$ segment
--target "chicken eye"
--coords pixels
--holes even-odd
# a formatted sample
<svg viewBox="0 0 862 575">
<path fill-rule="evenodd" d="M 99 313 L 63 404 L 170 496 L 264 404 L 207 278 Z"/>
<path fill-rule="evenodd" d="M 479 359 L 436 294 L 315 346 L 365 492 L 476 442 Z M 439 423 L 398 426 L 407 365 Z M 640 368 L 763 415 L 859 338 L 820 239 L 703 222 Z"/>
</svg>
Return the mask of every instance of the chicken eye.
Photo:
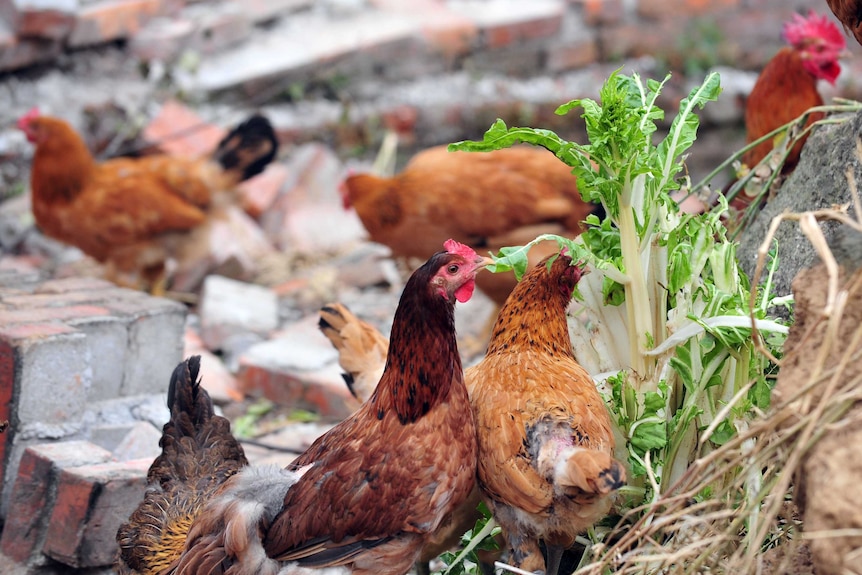
<svg viewBox="0 0 862 575">
<path fill-rule="evenodd" d="M 455 274 L 459 271 L 459 266 L 456 264 L 450 264 L 447 269 L 450 274 Z"/>
</svg>

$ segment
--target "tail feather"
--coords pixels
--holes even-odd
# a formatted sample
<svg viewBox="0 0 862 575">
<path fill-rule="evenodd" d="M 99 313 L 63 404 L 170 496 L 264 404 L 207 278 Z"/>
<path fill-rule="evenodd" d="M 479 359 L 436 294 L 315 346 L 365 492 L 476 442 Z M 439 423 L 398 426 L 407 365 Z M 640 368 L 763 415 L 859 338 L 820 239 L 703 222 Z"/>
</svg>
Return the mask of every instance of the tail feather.
<svg viewBox="0 0 862 575">
<path fill-rule="evenodd" d="M 340 364 L 346 372 L 343 376 L 351 392 L 359 401 L 365 401 L 371 396 L 382 374 L 385 365 L 389 342 L 376 328 L 358 318 L 346 307 L 341 304 L 335 303 L 323 306 L 320 311 L 319 327 L 338 352 Z"/>
<path fill-rule="evenodd" d="M 248 464 L 241 446 L 231 434 L 229 421 L 214 414 L 211 399 L 199 380 L 200 356 L 193 356 L 177 366 L 171 378 L 168 395 L 171 418 L 164 426 L 161 442 L 162 452 L 151 465 L 148 474 L 148 487 L 142 502 L 118 531 L 117 538 L 120 550 L 118 569 L 121 574 L 140 574 L 159 573 L 176 559 L 182 550 L 191 523 L 206 503 L 226 480 Z"/>
<path fill-rule="evenodd" d="M 555 484 L 562 487 L 575 488 L 584 494 L 601 496 L 606 495 L 624 486 L 626 475 L 624 467 L 608 453 L 584 448 L 574 447 L 569 454 L 564 454 L 558 461 L 555 472 Z"/>
<path fill-rule="evenodd" d="M 226 135 L 218 145 L 212 156 L 223 168 L 227 172 L 233 174 L 236 182 L 246 180 L 260 173 L 277 155 L 279 144 L 274 128 L 267 118 L 259 114 L 255 114 L 237 126 Z"/>
</svg>

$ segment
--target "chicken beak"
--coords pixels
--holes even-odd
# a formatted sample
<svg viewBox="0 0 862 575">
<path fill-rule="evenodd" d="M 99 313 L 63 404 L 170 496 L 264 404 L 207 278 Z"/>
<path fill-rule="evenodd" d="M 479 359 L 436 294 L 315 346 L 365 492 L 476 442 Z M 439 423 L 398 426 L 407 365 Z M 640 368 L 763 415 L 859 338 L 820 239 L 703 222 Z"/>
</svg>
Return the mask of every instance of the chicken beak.
<svg viewBox="0 0 862 575">
<path fill-rule="evenodd" d="M 476 269 L 479 270 L 483 268 L 493 268 L 496 264 L 492 258 L 479 256 L 476 261 L 477 266 Z"/>
</svg>

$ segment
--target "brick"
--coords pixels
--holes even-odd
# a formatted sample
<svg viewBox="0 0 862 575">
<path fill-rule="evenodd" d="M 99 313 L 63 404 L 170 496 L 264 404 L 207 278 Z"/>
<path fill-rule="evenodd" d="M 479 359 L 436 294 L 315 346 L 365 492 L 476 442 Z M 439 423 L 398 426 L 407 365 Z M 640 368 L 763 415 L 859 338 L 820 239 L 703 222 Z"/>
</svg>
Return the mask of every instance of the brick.
<svg viewBox="0 0 862 575">
<path fill-rule="evenodd" d="M 20 461 L 5 516 L 6 520 L 0 541 L 0 549 L 4 554 L 22 564 L 42 550 L 47 527 L 46 522 L 52 508 L 56 492 L 54 488 L 58 476 L 63 468 L 110 461 L 110 452 L 83 440 L 40 445 L 26 449 Z"/>
<path fill-rule="evenodd" d="M 123 378 L 117 376 L 124 373 L 127 360 L 127 346 L 129 339 L 128 319 L 113 316 L 85 318 L 73 318 L 67 324 L 78 329 L 85 335 L 92 360 L 92 381 L 87 397 L 89 401 L 95 401 L 120 395 Z"/>
<path fill-rule="evenodd" d="M 252 23 L 247 14 L 244 7 L 234 2 L 224 2 L 226 3 L 201 5 L 197 18 L 192 17 L 196 25 L 192 40 L 192 47 L 203 54 L 211 54 L 221 51 L 238 44 L 248 37 L 252 29 Z M 188 18 L 190 10 L 186 10 L 186 15 Z"/>
<path fill-rule="evenodd" d="M 53 321 L 63 322 L 61 321 L 83 318 L 106 316 L 109 312 L 105 307 L 86 305 L 62 307 L 8 310 L 0 310 L 0 325 L 8 326 L 25 323 L 41 323 Z"/>
<path fill-rule="evenodd" d="M 112 564 L 116 555 L 116 533 L 121 523 L 126 520 L 142 499 L 146 484 L 146 472 L 152 460 L 141 459 L 127 462 L 110 462 L 63 469 L 59 476 L 56 499 L 51 514 L 43 550 L 46 555 L 66 565 L 78 568 L 107 566 Z"/>
<path fill-rule="evenodd" d="M 313 4 L 313 0 L 243 0 L 242 4 L 252 21 L 256 23 L 263 23 L 274 19 L 280 15 L 297 11 L 301 9 L 310 8 Z"/>
<path fill-rule="evenodd" d="M 120 396 L 127 396 L 167 392 L 170 376 L 175 366 L 181 361 L 184 325 L 187 311 L 184 305 L 163 298 L 147 297 L 142 300 L 123 300 L 104 304 L 113 312 L 127 316 L 128 335 L 125 364 L 120 392 Z"/>
<path fill-rule="evenodd" d="M 106 289 L 98 289 L 60 294 L 42 293 L 36 293 L 40 286 L 36 286 L 33 293 L 22 294 L 17 296 L 9 295 L 2 301 L 9 309 L 27 311 L 37 311 L 41 313 L 57 313 L 57 320 L 64 318 L 63 313 L 74 315 L 74 312 L 62 312 L 57 308 L 83 306 L 82 317 L 94 315 L 86 313 L 87 308 L 97 307 L 106 302 L 130 299 L 143 299 L 148 296 L 142 292 L 111 286 Z M 9 316 L 13 318 L 18 316 Z"/>
<path fill-rule="evenodd" d="M 151 462 L 161 454 L 160 440 L 162 435 L 161 431 L 149 422 L 139 421 L 131 426 L 112 451 L 113 457 L 119 461 L 129 461 L 139 459 L 145 459 Z"/>
<path fill-rule="evenodd" d="M 644 18 L 660 20 L 665 18 L 670 14 L 686 17 L 693 17 L 711 13 L 716 13 L 739 7 L 741 0 L 638 0 L 637 7 L 638 15 Z"/>
<path fill-rule="evenodd" d="M 96 278 L 86 277 L 69 277 L 71 278 L 53 279 L 44 282 L 33 292 L 37 294 L 65 294 L 83 291 L 87 292 L 119 289 L 112 283 L 108 281 Z"/>
<path fill-rule="evenodd" d="M 147 126 L 143 132 L 143 138 L 163 153 L 184 157 L 198 157 L 206 154 L 214 150 L 219 142 L 226 134 L 226 130 L 206 122 L 189 108 L 175 100 L 168 100 L 162 106 L 158 114 Z"/>
<path fill-rule="evenodd" d="M 572 4 L 582 4 L 582 13 L 586 24 L 590 26 L 611 25 L 621 22 L 625 16 L 626 10 L 623 0 L 574 0 Z"/>
<path fill-rule="evenodd" d="M 162 0 L 106 0 L 84 6 L 79 12 L 76 24 L 67 39 L 68 46 L 75 48 L 103 43 L 132 36 L 150 19 L 159 13 L 162 7 Z"/>
<path fill-rule="evenodd" d="M 546 66 L 549 71 L 556 72 L 561 72 L 585 67 L 596 62 L 599 57 L 599 50 L 597 42 L 593 39 L 580 42 L 554 46 L 549 52 L 547 57 Z"/>
<path fill-rule="evenodd" d="M 35 37 L 56 40 L 62 40 L 68 35 L 74 26 L 78 4 L 77 0 L 54 1 L 35 3 L 18 0 L 10 4 L 17 4 L 17 12 L 11 21 L 19 37 Z"/>
<path fill-rule="evenodd" d="M 494 49 L 520 42 L 554 36 L 560 29 L 565 9 L 565 3 L 554 0 L 546 0 L 518 3 L 507 0 L 491 0 L 486 2 L 458 4 L 453 5 L 452 10 L 469 18 L 478 26 L 484 37 L 484 44 L 487 48 Z"/>
<path fill-rule="evenodd" d="M 132 38 L 129 44 L 129 50 L 136 58 L 146 61 L 156 61 L 169 62 L 174 61 L 192 42 L 195 31 L 195 26 L 190 20 L 181 18 L 159 18 L 151 21 L 137 34 Z"/>
<path fill-rule="evenodd" d="M 8 418 L 19 426 L 35 423 L 56 423 L 79 420 L 85 408 L 87 393 L 92 381 L 92 375 L 90 351 L 84 334 L 72 328 L 58 324 L 24 324 L 16 326 L 5 326 L 0 329 L 0 353 L 3 357 L 4 373 L 0 374 L 0 386 L 3 390 L 1 397 L 11 394 L 14 399 L 15 413 Z"/>
<path fill-rule="evenodd" d="M 274 163 L 267 166 L 265 170 L 260 174 L 239 184 L 237 190 L 240 196 L 243 209 L 253 218 L 257 218 L 271 208 L 276 198 L 281 192 L 283 187 L 289 176 L 289 170 L 281 164 Z"/>
<path fill-rule="evenodd" d="M 61 55 L 62 49 L 60 42 L 54 40 L 17 38 L 7 37 L 5 41 L 0 44 L 0 71 L 10 71 L 19 69 L 50 61 Z"/>
<path fill-rule="evenodd" d="M 273 339 L 253 346 L 241 356 L 238 378 L 243 390 L 249 395 L 257 397 L 263 396 L 281 405 L 313 411 L 328 419 L 341 419 L 352 413 L 355 403 L 340 375 L 341 370 L 337 363 L 337 353 L 317 328 L 317 316 L 292 325 Z"/>
<path fill-rule="evenodd" d="M 220 349 L 223 341 L 232 335 L 245 332 L 267 335 L 278 327 L 278 302 L 276 294 L 270 289 L 257 285 L 240 282 L 220 276 L 208 276 L 204 282 L 200 304 L 201 328 L 201 337 L 209 349 Z"/>
</svg>

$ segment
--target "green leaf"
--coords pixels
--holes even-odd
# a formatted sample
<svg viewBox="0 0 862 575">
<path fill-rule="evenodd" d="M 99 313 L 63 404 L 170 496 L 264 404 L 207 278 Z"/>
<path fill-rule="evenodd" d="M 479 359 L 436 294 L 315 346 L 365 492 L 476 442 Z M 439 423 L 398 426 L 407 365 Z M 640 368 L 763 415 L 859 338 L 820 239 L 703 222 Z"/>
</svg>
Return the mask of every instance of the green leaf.
<svg viewBox="0 0 862 575">
<path fill-rule="evenodd" d="M 656 450 L 665 447 L 667 443 L 667 422 L 663 420 L 640 423 L 636 428 L 630 439 L 630 444 L 643 454 L 649 450 Z"/>
</svg>

